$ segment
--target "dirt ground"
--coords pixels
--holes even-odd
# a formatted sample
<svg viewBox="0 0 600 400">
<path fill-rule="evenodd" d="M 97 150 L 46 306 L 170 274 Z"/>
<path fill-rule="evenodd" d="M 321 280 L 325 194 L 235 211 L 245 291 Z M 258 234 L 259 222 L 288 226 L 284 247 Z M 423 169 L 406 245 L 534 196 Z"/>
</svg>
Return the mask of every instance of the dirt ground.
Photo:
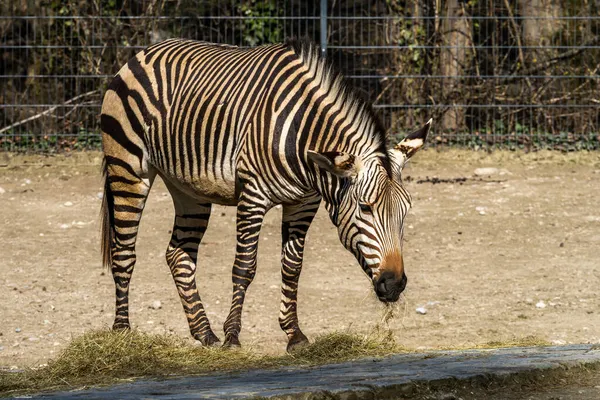
<svg viewBox="0 0 600 400">
<path fill-rule="evenodd" d="M 406 222 L 404 256 L 409 285 L 396 317 L 388 322 L 399 343 L 416 349 L 475 345 L 533 335 L 553 343 L 600 343 L 600 153 L 492 153 L 428 150 L 418 154 L 405 171 L 405 184 L 413 196 L 413 207 Z M 0 156 L 0 274 L 0 367 L 18 367 L 42 364 L 57 354 L 76 334 L 113 324 L 114 288 L 110 273 L 102 267 L 99 247 L 100 153 L 85 153 L 66 157 Z M 300 282 L 299 311 L 301 326 L 309 337 L 334 330 L 368 331 L 381 322 L 384 310 L 353 256 L 343 248 L 325 212 L 321 209 L 309 233 L 304 269 Z M 131 287 L 131 323 L 141 331 L 189 336 L 186 320 L 164 256 L 173 220 L 172 202 L 162 182 L 157 182 L 152 192 L 142 221 L 138 247 L 138 261 Z M 284 353 L 286 339 L 278 324 L 280 269 L 280 209 L 270 211 L 262 232 L 257 276 L 249 290 L 243 316 L 242 344 L 264 352 Z M 211 222 L 200 251 L 198 285 L 214 329 L 222 337 L 222 325 L 228 312 L 231 293 L 231 266 L 234 256 L 235 208 L 214 207 Z M 474 176 L 476 167 L 497 167 L 493 175 Z M 425 307 L 425 315 L 416 312 L 417 307 Z M 160 300 L 160 308 L 151 307 Z"/>
</svg>

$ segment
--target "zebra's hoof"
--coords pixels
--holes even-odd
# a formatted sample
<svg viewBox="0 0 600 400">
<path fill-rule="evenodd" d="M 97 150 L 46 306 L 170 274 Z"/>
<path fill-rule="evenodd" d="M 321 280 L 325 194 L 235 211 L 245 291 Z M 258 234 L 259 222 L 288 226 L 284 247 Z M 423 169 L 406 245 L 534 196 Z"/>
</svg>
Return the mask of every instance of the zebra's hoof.
<svg viewBox="0 0 600 400">
<path fill-rule="evenodd" d="M 129 323 L 119 322 L 115 322 L 112 327 L 112 330 L 115 331 L 126 331 L 131 329 Z"/>
<path fill-rule="evenodd" d="M 287 353 L 291 353 L 300 349 L 308 345 L 309 344 L 309 340 L 308 339 L 301 331 L 297 331 L 289 340 L 287 347 Z"/>
<path fill-rule="evenodd" d="M 239 340 L 237 335 L 233 334 L 227 334 L 224 342 L 222 346 L 224 348 L 240 348 L 241 344 Z"/>
<path fill-rule="evenodd" d="M 209 331 L 209 332 L 203 335 L 194 335 L 194 338 L 200 342 L 203 346 L 208 347 L 213 347 L 217 346 L 220 342 L 220 339 L 211 331 Z"/>
</svg>

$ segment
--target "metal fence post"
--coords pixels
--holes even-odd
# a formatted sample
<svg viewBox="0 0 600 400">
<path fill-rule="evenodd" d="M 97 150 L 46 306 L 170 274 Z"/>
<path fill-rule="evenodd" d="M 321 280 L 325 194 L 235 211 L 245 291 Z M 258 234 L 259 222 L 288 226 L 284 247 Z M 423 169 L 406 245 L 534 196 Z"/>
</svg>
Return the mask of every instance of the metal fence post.
<svg viewBox="0 0 600 400">
<path fill-rule="evenodd" d="M 321 0 L 320 5 L 320 38 L 321 52 L 323 57 L 325 57 L 327 48 L 327 0 Z"/>
</svg>

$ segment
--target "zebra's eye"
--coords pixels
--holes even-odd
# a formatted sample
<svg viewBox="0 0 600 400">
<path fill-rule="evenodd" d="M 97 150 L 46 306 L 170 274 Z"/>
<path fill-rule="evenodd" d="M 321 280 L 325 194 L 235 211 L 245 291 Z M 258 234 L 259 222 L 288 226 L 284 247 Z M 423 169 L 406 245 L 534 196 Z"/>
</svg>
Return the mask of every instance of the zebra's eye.
<svg viewBox="0 0 600 400">
<path fill-rule="evenodd" d="M 372 209 L 371 206 L 365 203 L 359 203 L 359 207 L 362 212 L 367 214 L 371 214 L 372 213 Z"/>
</svg>

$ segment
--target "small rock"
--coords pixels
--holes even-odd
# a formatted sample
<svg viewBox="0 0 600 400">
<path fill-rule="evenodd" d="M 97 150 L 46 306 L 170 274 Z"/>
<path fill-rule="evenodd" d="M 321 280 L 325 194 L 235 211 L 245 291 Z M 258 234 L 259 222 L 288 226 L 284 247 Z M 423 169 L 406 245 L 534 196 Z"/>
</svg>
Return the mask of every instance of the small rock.
<svg viewBox="0 0 600 400">
<path fill-rule="evenodd" d="M 458 400 L 459 398 L 454 395 L 455 394 L 449 393 L 442 393 L 437 396 L 437 399 L 440 400 Z"/>
<path fill-rule="evenodd" d="M 0 346 L 0 351 L 4 350 L 4 347 L 2 346 Z"/>
<path fill-rule="evenodd" d="M 6 191 L 4 188 L 0 187 L 0 194 L 4 194 Z"/>
<path fill-rule="evenodd" d="M 69 207 L 73 206 L 73 203 L 69 201 L 68 201 L 63 204 L 65 207 Z"/>
<path fill-rule="evenodd" d="M 157 310 L 162 308 L 162 304 L 161 301 L 157 300 L 156 300 L 154 301 L 153 301 L 150 307 L 152 309 Z"/>
<path fill-rule="evenodd" d="M 45 320 L 42 322 L 46 325 L 50 324 L 50 321 L 49 320 Z"/>
<path fill-rule="evenodd" d="M 98 192 L 96 195 L 97 198 L 101 200 L 103 199 L 104 194 L 102 192 Z"/>
<path fill-rule="evenodd" d="M 269 289 L 277 289 L 280 287 L 277 285 L 271 285 L 270 284 Z"/>
<path fill-rule="evenodd" d="M 21 332 L 21 328 L 16 328 L 15 331 L 16 333 L 20 333 Z"/>
<path fill-rule="evenodd" d="M 29 179 L 25 179 L 24 182 L 24 184 L 28 185 L 31 184 L 31 180 Z"/>
<path fill-rule="evenodd" d="M 535 306 L 540 309 L 546 308 L 546 303 L 544 301 L 540 300 L 541 301 L 537 302 Z"/>
<path fill-rule="evenodd" d="M 216 304 L 220 304 L 220 300 L 216 300 L 215 303 Z"/>
<path fill-rule="evenodd" d="M 501 171 L 497 168 L 489 167 L 485 167 L 483 168 L 478 168 L 474 170 L 474 175 L 479 176 L 486 176 L 495 175 L 499 173 Z"/>
<path fill-rule="evenodd" d="M 60 343 L 59 342 L 55 342 L 54 341 L 53 346 L 60 346 Z"/>
<path fill-rule="evenodd" d="M 39 341 L 40 339 L 36 337 L 29 337 L 28 340 L 31 341 Z"/>
<path fill-rule="evenodd" d="M 146 324 L 154 324 L 154 321 L 150 320 L 146 322 L 148 323 Z"/>
<path fill-rule="evenodd" d="M 61 224 L 60 227 L 62 229 L 68 229 L 70 226 L 71 225 L 65 224 Z"/>
<path fill-rule="evenodd" d="M 555 345 L 565 345 L 566 343 L 566 341 L 561 339 L 554 339 L 556 340 L 552 340 L 551 343 Z"/>
<path fill-rule="evenodd" d="M 40 233 L 39 236 L 42 237 L 44 236 L 44 233 Z"/>
<path fill-rule="evenodd" d="M 416 310 L 415 310 L 417 314 L 423 315 L 427 314 L 427 311 L 425 307 L 417 307 Z"/>
</svg>

